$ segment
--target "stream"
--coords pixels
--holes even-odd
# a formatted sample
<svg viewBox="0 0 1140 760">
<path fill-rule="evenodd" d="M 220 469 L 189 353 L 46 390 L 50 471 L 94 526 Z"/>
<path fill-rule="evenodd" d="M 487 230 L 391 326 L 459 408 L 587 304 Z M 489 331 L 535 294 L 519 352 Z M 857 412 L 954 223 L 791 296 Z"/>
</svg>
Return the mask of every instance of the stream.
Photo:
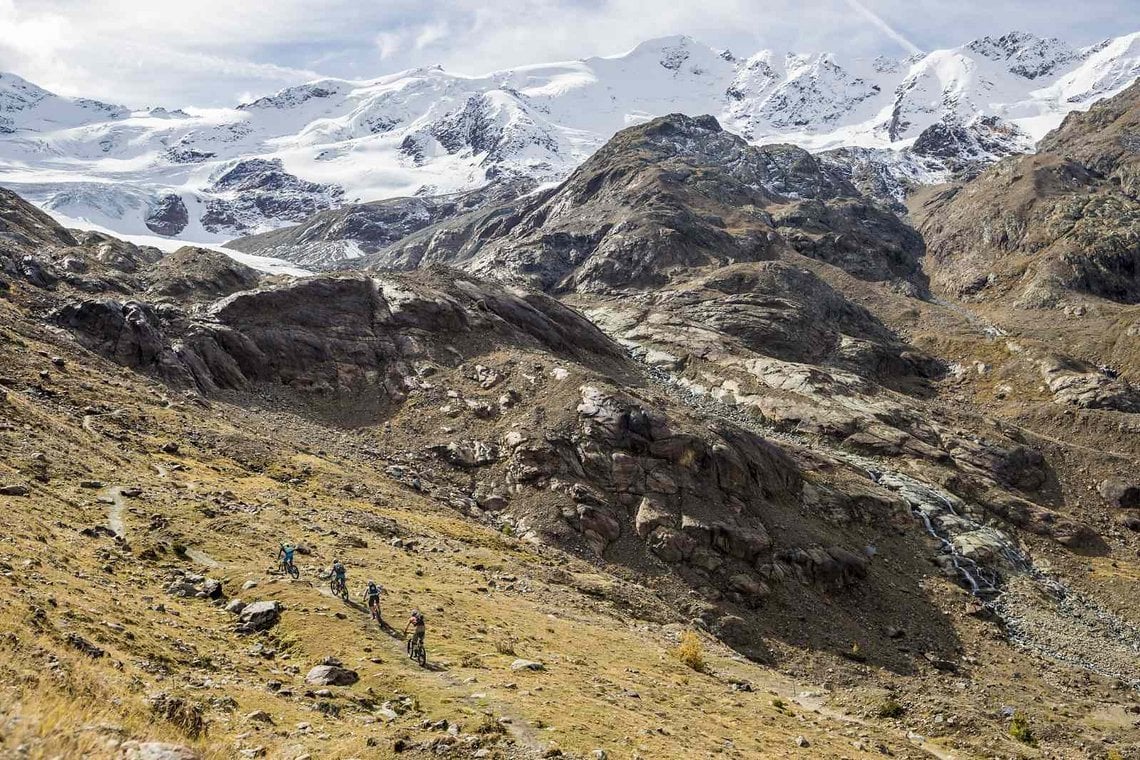
<svg viewBox="0 0 1140 760">
<path fill-rule="evenodd" d="M 846 452 L 806 435 L 775 429 L 742 408 L 722 400 L 657 367 L 643 364 L 654 385 L 676 400 L 709 416 L 723 419 L 766 438 L 817 451 L 853 467 L 884 488 L 896 493 L 909 504 L 912 514 L 939 549 L 935 561 L 999 621 L 1007 639 L 1013 645 L 1046 658 L 1113 678 L 1140 690 L 1140 631 L 1080 592 L 1070 589 L 1058 578 L 1037 567 L 1009 534 L 986 523 L 986 511 L 979 505 L 967 503 L 938 486 L 926 483 L 896 470 L 883 460 Z"/>
</svg>

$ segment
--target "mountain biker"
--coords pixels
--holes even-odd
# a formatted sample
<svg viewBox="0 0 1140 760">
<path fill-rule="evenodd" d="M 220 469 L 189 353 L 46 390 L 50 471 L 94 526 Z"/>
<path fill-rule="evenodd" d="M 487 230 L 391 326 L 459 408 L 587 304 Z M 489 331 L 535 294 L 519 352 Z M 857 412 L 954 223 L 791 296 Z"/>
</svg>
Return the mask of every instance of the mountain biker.
<svg viewBox="0 0 1140 760">
<path fill-rule="evenodd" d="M 341 588 L 347 588 L 346 583 L 346 569 L 339 559 L 335 558 L 331 567 L 331 572 L 337 582 Z"/>
<path fill-rule="evenodd" d="M 383 588 L 373 581 L 369 581 L 364 593 L 364 600 L 373 617 L 378 621 L 382 620 L 380 612 L 380 596 Z"/>
<path fill-rule="evenodd" d="M 294 560 L 295 546 L 288 543 L 282 543 L 280 546 L 278 556 L 286 570 L 293 566 Z"/>
<path fill-rule="evenodd" d="M 414 609 L 403 631 L 403 635 L 406 636 L 409 627 L 413 627 L 413 635 L 412 639 L 409 643 L 409 650 L 414 650 L 418 643 L 422 647 L 426 630 L 424 615 L 418 609 Z"/>
</svg>

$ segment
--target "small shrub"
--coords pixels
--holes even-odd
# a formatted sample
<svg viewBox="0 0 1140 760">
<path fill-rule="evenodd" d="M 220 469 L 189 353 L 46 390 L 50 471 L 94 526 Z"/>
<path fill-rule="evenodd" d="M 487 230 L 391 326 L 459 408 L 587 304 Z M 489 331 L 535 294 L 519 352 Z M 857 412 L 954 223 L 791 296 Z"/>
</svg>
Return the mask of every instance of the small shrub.
<svg viewBox="0 0 1140 760">
<path fill-rule="evenodd" d="M 484 715 L 481 722 L 474 730 L 475 734 L 486 735 L 497 735 L 506 734 L 506 727 L 501 723 L 492 715 Z"/>
<path fill-rule="evenodd" d="M 494 645 L 497 652 L 502 655 L 516 656 L 516 648 L 518 641 L 513 637 L 505 637 L 495 641 Z"/>
<path fill-rule="evenodd" d="M 1036 744 L 1036 740 L 1026 715 L 1022 712 L 1018 711 L 1012 716 L 1009 727 L 1009 735 L 1018 741 L 1031 746 Z"/>
<path fill-rule="evenodd" d="M 771 705 L 777 710 L 782 712 L 786 710 L 788 704 L 782 699 L 778 697 L 771 701 Z"/>
<path fill-rule="evenodd" d="M 160 693 L 149 697 L 152 716 L 162 719 L 174 725 L 192 739 L 196 739 L 206 732 L 207 726 L 201 706 L 184 699 L 172 696 L 166 693 Z"/>
<path fill-rule="evenodd" d="M 1106 760 L 1124 760 L 1124 757 L 1120 751 L 1114 748 L 1110 748 L 1107 754 Z"/>
<path fill-rule="evenodd" d="M 703 658 L 703 648 L 699 638 L 694 632 L 688 631 L 683 634 L 679 645 L 672 650 L 673 655 L 683 663 L 695 671 L 704 672 L 706 665 Z"/>
<path fill-rule="evenodd" d="M 482 660 L 478 654 L 469 653 L 462 655 L 460 662 L 461 667 L 470 668 L 482 668 L 483 666 Z"/>
<path fill-rule="evenodd" d="M 905 712 L 905 708 L 893 698 L 888 698 L 879 705 L 877 713 L 880 718 L 900 718 Z"/>
</svg>

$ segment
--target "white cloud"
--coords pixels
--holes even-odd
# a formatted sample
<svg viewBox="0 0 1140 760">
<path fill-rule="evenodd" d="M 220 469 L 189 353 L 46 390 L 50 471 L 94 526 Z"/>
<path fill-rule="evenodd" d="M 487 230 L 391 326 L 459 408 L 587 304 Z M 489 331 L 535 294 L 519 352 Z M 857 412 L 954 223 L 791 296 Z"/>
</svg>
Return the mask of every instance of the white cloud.
<svg viewBox="0 0 1140 760">
<path fill-rule="evenodd" d="M 382 32 L 376 35 L 375 44 L 381 60 L 386 60 L 398 54 L 404 48 L 405 36 L 394 32 Z"/>
<path fill-rule="evenodd" d="M 0 0 L 0 70 L 11 70 L 51 89 L 139 105 L 232 105 L 243 92 L 265 93 L 318 75 L 371 78 L 403 68 L 440 63 L 457 72 L 476 73 L 527 63 L 618 53 L 652 37 L 683 33 L 745 55 L 764 47 L 780 51 L 837 50 L 845 55 L 899 53 L 899 46 L 932 49 L 1015 28 L 1087 42 L 1140 29 L 1140 4 L 1132 0 L 1085 0 L 1081 3 L 1041 3 L 1037 0 L 883 0 L 707 0 L 673 3 L 648 0 L 327 0 L 197 0 L 192 3 L 168 3 L 151 0 Z"/>
<path fill-rule="evenodd" d="M 421 50 L 427 48 L 433 44 L 447 38 L 449 34 L 449 25 L 443 21 L 424 25 L 419 30 L 415 38 L 415 50 Z"/>
</svg>

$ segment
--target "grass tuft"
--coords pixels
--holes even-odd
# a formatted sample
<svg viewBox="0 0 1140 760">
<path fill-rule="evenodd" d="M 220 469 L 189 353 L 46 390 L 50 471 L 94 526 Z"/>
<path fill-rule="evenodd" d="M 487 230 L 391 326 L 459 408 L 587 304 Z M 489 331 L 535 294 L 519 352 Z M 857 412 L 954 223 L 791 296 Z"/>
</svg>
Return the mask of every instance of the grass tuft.
<svg viewBox="0 0 1140 760">
<path fill-rule="evenodd" d="M 893 698 L 886 698 L 880 705 L 877 711 L 878 718 L 898 718 L 905 714 L 906 710 L 900 703 Z"/>
</svg>

